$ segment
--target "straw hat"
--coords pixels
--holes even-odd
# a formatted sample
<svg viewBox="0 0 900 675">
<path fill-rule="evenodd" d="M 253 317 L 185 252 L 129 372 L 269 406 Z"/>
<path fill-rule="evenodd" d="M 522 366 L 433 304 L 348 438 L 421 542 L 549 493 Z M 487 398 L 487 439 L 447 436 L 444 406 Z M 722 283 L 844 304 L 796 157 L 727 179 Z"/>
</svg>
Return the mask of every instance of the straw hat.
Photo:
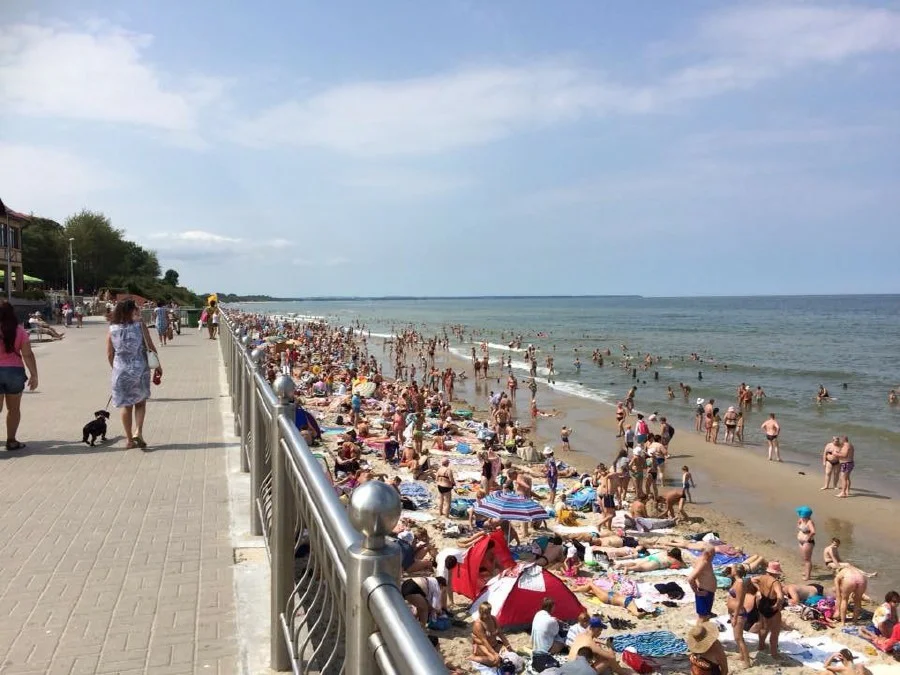
<svg viewBox="0 0 900 675">
<path fill-rule="evenodd" d="M 782 567 L 778 561 L 770 561 L 767 566 L 766 573 L 770 574 L 774 576 L 783 576 L 783 572 Z"/>
<path fill-rule="evenodd" d="M 692 627 L 685 638 L 689 652 L 698 654 L 702 654 L 708 651 L 718 639 L 718 631 L 716 627 L 709 622 L 703 622 Z"/>
</svg>

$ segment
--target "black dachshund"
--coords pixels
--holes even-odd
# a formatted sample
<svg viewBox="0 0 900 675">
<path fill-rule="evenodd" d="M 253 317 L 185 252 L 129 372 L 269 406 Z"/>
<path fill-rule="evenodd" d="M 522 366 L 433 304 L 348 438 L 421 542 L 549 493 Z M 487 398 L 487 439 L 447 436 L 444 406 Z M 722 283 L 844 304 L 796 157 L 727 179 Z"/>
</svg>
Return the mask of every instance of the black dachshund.
<svg viewBox="0 0 900 675">
<path fill-rule="evenodd" d="M 93 447 L 97 438 L 100 437 L 102 441 L 106 441 L 107 427 L 107 421 L 111 414 L 105 410 L 99 410 L 94 413 L 95 418 L 83 427 L 83 442 Z"/>
</svg>

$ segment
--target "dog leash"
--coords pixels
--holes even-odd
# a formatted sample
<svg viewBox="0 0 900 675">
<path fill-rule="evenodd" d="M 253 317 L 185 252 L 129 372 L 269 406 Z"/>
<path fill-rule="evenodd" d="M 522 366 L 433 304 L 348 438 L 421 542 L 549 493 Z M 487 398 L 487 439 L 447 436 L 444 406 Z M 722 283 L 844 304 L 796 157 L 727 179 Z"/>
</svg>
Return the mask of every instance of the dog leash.
<svg viewBox="0 0 900 675">
<path fill-rule="evenodd" d="M 110 394 L 110 396 L 105 407 L 104 406 L 104 410 L 108 410 L 109 406 L 110 405 L 112 396 Z"/>
</svg>

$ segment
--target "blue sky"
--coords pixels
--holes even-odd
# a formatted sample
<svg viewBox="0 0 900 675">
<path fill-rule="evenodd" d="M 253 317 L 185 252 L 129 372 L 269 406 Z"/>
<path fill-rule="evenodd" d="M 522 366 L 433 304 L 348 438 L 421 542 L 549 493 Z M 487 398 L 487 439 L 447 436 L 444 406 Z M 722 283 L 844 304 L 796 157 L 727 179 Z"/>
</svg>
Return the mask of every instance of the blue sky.
<svg viewBox="0 0 900 675">
<path fill-rule="evenodd" d="M 0 19 L 0 195 L 10 207 L 60 220 L 83 207 L 104 212 L 198 290 L 293 295 L 637 294 L 668 295 L 900 292 L 897 229 L 900 206 L 900 3 L 633 3 L 458 0 L 363 2 L 91 2 L 3 0 Z"/>
</svg>

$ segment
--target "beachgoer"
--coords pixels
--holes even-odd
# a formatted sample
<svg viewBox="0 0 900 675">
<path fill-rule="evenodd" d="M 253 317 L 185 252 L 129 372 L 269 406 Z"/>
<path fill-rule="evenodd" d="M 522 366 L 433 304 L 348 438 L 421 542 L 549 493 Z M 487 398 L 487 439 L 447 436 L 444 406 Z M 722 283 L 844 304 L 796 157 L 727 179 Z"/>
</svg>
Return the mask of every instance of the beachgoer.
<svg viewBox="0 0 900 675">
<path fill-rule="evenodd" d="M 593 580 L 589 579 L 582 583 L 574 582 L 570 589 L 575 593 L 584 593 L 592 595 L 602 603 L 613 606 L 622 607 L 635 616 L 642 617 L 648 612 L 639 606 L 634 595 L 625 595 L 605 589 L 596 584 Z M 640 605 L 646 606 L 645 602 Z"/>
<path fill-rule="evenodd" d="M 759 631 L 759 648 L 762 652 L 768 640 L 770 647 L 770 655 L 774 658 L 779 658 L 778 641 L 782 626 L 782 612 L 785 601 L 784 591 L 780 580 L 783 575 L 781 565 L 776 561 L 770 561 L 763 575 L 758 576 L 755 582 L 759 592 L 757 606 L 761 617 Z"/>
<path fill-rule="evenodd" d="M 726 604 L 731 620 L 733 636 L 737 646 L 744 667 L 748 669 L 751 665 L 749 650 L 743 636 L 745 631 L 749 631 L 759 622 L 759 613 L 757 607 L 757 595 L 759 591 L 753 580 L 747 577 L 744 568 L 736 565 L 733 570 L 733 583 L 728 593 Z"/>
<path fill-rule="evenodd" d="M 886 638 L 873 632 L 867 628 L 860 628 L 859 635 L 873 643 L 880 650 L 887 653 L 894 652 L 895 658 L 897 658 L 897 653 L 894 648 L 900 643 L 900 623 L 894 626 L 890 636 Z"/>
<path fill-rule="evenodd" d="M 837 486 L 839 478 L 840 452 L 841 444 L 841 440 L 838 436 L 834 436 L 829 443 L 824 446 L 822 460 L 825 477 L 825 485 L 819 490 L 827 490 Z"/>
<path fill-rule="evenodd" d="M 816 531 L 815 524 L 811 518 L 813 512 L 811 508 L 807 506 L 802 506 L 795 509 L 798 516 L 797 527 L 797 539 L 800 549 L 803 562 L 803 580 L 808 581 L 810 577 L 812 568 L 812 556 L 815 544 L 815 537 Z"/>
<path fill-rule="evenodd" d="M 545 597 L 542 602 L 541 609 L 534 616 L 531 627 L 532 665 L 535 670 L 540 672 L 551 666 L 558 666 L 559 662 L 551 655 L 561 653 L 566 647 L 565 643 L 559 636 L 560 628 L 558 620 L 551 615 L 556 604 L 551 597 Z"/>
<path fill-rule="evenodd" d="M 444 590 L 448 584 L 443 577 L 411 577 L 403 580 L 400 588 L 403 599 L 415 610 L 416 616 L 423 628 L 432 620 L 447 610 Z"/>
<path fill-rule="evenodd" d="M 5 403 L 7 411 L 6 420 L 7 429 L 5 446 L 8 451 L 20 450 L 26 446 L 17 439 L 17 433 L 21 418 L 21 399 L 27 383 L 29 391 L 34 391 L 39 384 L 36 360 L 27 331 L 20 325 L 12 304 L 4 301 L 0 306 L 0 413 Z"/>
<path fill-rule="evenodd" d="M 735 406 L 730 406 L 727 411 L 723 419 L 726 430 L 724 441 L 726 443 L 735 443 L 735 435 L 737 424 L 737 412 Z"/>
<path fill-rule="evenodd" d="M 684 497 L 687 502 L 693 502 L 690 490 L 696 486 L 688 466 L 682 466 L 682 490 Z"/>
<path fill-rule="evenodd" d="M 488 602 L 481 602 L 478 607 L 478 618 L 473 622 L 472 631 L 473 649 L 471 659 L 480 664 L 493 667 L 499 666 L 502 660 L 501 655 L 503 649 L 512 651 L 512 647 L 492 613 L 492 605 Z"/>
<path fill-rule="evenodd" d="M 562 426 L 560 433 L 560 439 L 564 450 L 568 451 L 572 449 L 571 448 L 569 438 L 573 431 L 566 426 Z"/>
<path fill-rule="evenodd" d="M 823 561 L 828 568 L 836 572 L 840 569 L 846 567 L 856 567 L 853 564 L 843 561 L 840 554 L 839 549 L 841 543 L 839 538 L 833 537 L 829 545 L 823 550 Z M 862 572 L 869 578 L 877 576 L 878 572 Z"/>
<path fill-rule="evenodd" d="M 880 635 L 884 637 L 889 637 L 892 633 L 894 628 L 900 621 L 900 612 L 898 612 L 898 605 L 900 605 L 900 594 L 896 591 L 891 590 L 884 597 L 885 602 L 877 607 L 873 615 L 872 624 Z"/>
<path fill-rule="evenodd" d="M 834 593 L 837 602 L 838 620 L 841 625 L 845 625 L 848 606 L 852 599 L 853 611 L 852 622 L 856 623 L 859 618 L 864 595 L 867 588 L 867 577 L 863 571 L 853 566 L 847 566 L 838 570 L 835 576 Z"/>
<path fill-rule="evenodd" d="M 128 298 L 117 303 L 111 319 L 106 343 L 107 357 L 112 370 L 112 405 L 122 409 L 121 417 L 126 437 L 126 448 L 146 448 L 147 444 L 142 436 L 146 412 L 146 402 L 150 395 L 150 369 L 148 363 L 147 351 L 157 352 L 151 336 L 133 299 Z M 156 369 L 156 376 L 162 376 L 162 366 Z"/>
<path fill-rule="evenodd" d="M 660 494 L 655 503 L 656 505 L 658 517 L 679 520 L 689 520 L 689 517 L 684 508 L 685 502 L 685 493 L 683 489 L 669 489 Z"/>
<path fill-rule="evenodd" d="M 721 643 L 718 638 L 719 634 L 718 627 L 708 622 L 694 625 L 684 638 L 690 653 L 691 675 L 729 675 L 727 656 Z"/>
<path fill-rule="evenodd" d="M 695 596 L 695 607 L 697 615 L 697 622 L 701 623 L 709 619 L 712 615 L 712 608 L 715 597 L 715 593 L 717 586 L 715 575 L 712 564 L 712 560 L 716 549 L 710 544 L 706 544 L 700 555 L 696 557 L 691 572 L 688 576 L 687 580 Z"/>
<path fill-rule="evenodd" d="M 440 466 L 435 473 L 435 480 L 439 495 L 438 511 L 439 515 L 449 518 L 452 498 L 452 493 L 455 486 L 455 478 L 448 458 L 444 458 L 441 462 Z"/>
<path fill-rule="evenodd" d="M 153 314 L 154 322 L 161 345 L 166 345 L 169 333 L 168 312 L 163 301 L 158 301 L 156 308 L 153 309 Z"/>
<path fill-rule="evenodd" d="M 766 435 L 768 452 L 768 460 L 781 462 L 779 440 L 778 440 L 781 430 L 780 425 L 776 419 L 775 413 L 770 413 L 769 419 L 765 421 L 761 424 L 761 428 Z"/>
<path fill-rule="evenodd" d="M 849 649 L 845 648 L 838 652 L 829 656 L 824 663 L 825 670 L 823 671 L 825 674 L 838 673 L 842 673 L 848 675 L 871 675 L 871 670 L 861 663 L 855 663 L 855 657 Z"/>
<path fill-rule="evenodd" d="M 849 497 L 849 492 L 851 485 L 851 475 L 855 465 L 855 448 L 846 435 L 841 438 L 841 446 L 838 453 L 838 457 L 840 461 L 839 491 L 837 496 L 843 498 Z"/>
<path fill-rule="evenodd" d="M 673 547 L 667 551 L 653 554 L 639 560 L 617 561 L 613 566 L 624 571 L 646 572 L 664 569 L 680 569 L 684 567 L 684 562 L 682 558 L 681 550 Z"/>
</svg>

